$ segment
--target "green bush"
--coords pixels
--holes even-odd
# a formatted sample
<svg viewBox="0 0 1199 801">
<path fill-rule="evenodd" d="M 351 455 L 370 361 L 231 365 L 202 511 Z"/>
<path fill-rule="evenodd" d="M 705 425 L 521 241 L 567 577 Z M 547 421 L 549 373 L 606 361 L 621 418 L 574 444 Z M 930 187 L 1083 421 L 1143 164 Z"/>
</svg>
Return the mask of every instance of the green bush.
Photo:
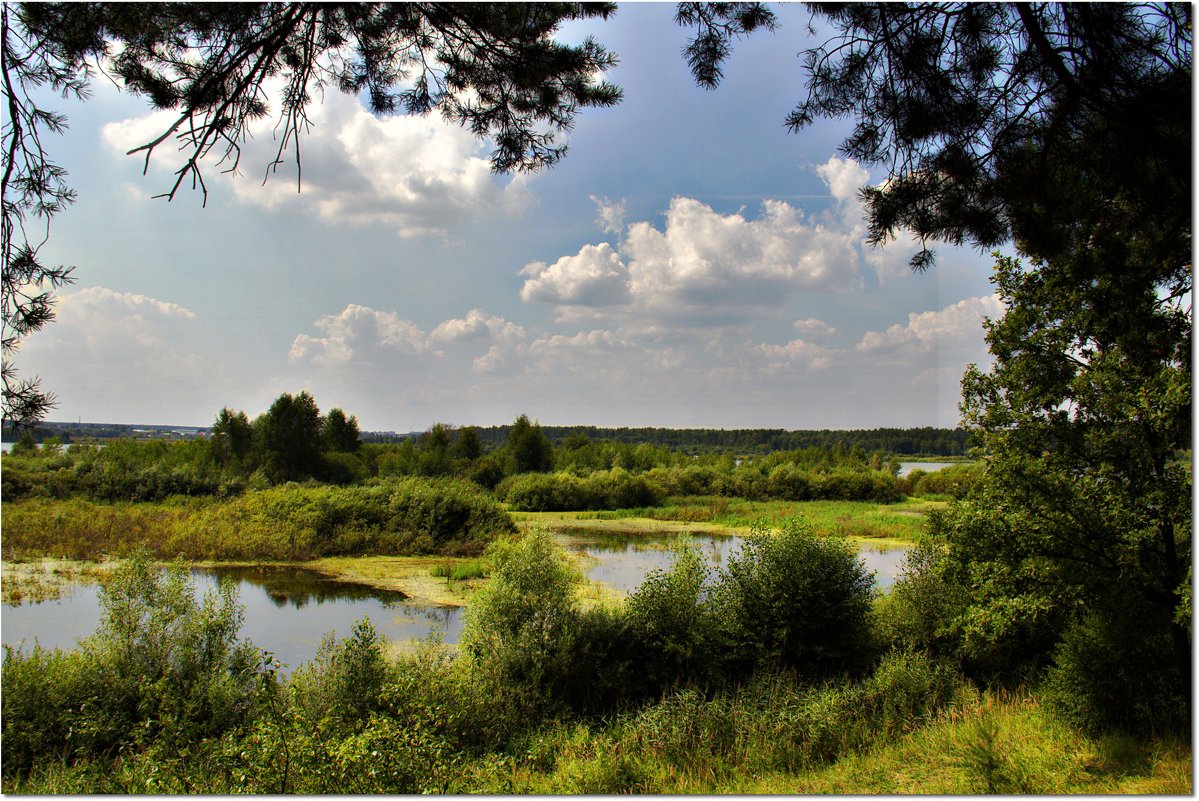
<svg viewBox="0 0 1199 801">
<path fill-rule="evenodd" d="M 592 486 L 583 479 L 567 473 L 525 473 L 509 477 L 500 483 L 495 494 L 512 509 L 519 511 L 564 511 L 592 509 L 596 505 Z"/>
<path fill-rule="evenodd" d="M 517 541 L 499 540 L 487 550 L 492 562 L 491 580 L 475 594 L 467 611 L 461 646 L 476 667 L 502 692 L 511 693 L 518 704 L 534 715 L 551 707 L 562 695 L 571 672 L 579 615 L 574 588 L 583 578 L 547 532 L 536 530 Z"/>
<path fill-rule="evenodd" d="M 763 523 L 757 523 L 740 551 L 730 558 L 710 593 L 714 617 L 719 621 L 722 658 L 729 676 L 739 676 L 746 670 L 759 667 L 792 668 L 810 679 L 862 669 L 870 663 L 873 638 L 868 618 L 874 593 L 873 578 L 851 548 L 842 541 L 813 537 L 810 524 L 799 518 L 789 518 L 774 532 Z"/>
<path fill-rule="evenodd" d="M 707 674 L 713 657 L 716 631 L 716 622 L 705 600 L 705 587 L 709 574 L 706 558 L 693 547 L 682 545 L 677 548 L 675 561 L 669 571 L 652 571 L 626 602 L 629 636 L 637 645 L 633 659 L 634 671 L 639 677 L 633 695 L 656 696 L 664 689 L 681 681 L 699 680 Z"/>
<path fill-rule="evenodd" d="M 1185 675 L 1175 668 L 1178 662 L 1168 623 L 1138 610 L 1134 600 L 1129 599 L 1129 607 L 1115 612 L 1092 610 L 1066 630 L 1049 669 L 1045 688 L 1047 700 L 1068 720 L 1093 734 L 1117 730 L 1138 734 L 1190 731 L 1190 663 Z"/>
<path fill-rule="evenodd" d="M 120 750 L 159 741 L 181 749 L 232 730 L 251 721 L 269 674 L 262 673 L 262 652 L 237 637 L 243 614 L 232 585 L 226 585 L 197 602 L 186 570 L 181 564 L 165 572 L 152 569 L 142 553 L 121 566 L 101 590 L 102 622 L 97 632 L 69 654 L 36 649 L 28 655 L 6 648 L 2 679 L 7 697 L 3 712 L 5 778 L 29 770 L 38 757 L 71 761 L 116 755 Z"/>
<path fill-rule="evenodd" d="M 947 496 L 956 499 L 962 499 L 981 482 L 986 467 L 981 463 L 970 463 L 947 467 L 921 475 L 918 480 L 912 479 L 914 494 Z"/>
</svg>

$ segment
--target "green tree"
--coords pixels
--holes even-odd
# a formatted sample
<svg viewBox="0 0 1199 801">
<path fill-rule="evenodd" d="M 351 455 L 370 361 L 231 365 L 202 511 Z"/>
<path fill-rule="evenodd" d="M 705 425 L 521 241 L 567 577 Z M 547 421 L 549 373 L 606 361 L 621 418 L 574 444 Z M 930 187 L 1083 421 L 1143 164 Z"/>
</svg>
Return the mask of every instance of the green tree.
<svg viewBox="0 0 1199 801">
<path fill-rule="evenodd" d="M 324 417 L 322 436 L 324 447 L 327 451 L 350 453 L 355 453 L 359 451 L 362 445 L 358 422 L 356 416 L 347 417 L 341 409 L 335 407 Z"/>
<path fill-rule="evenodd" d="M 278 152 L 265 168 L 268 176 L 290 155 L 299 161 L 301 135 L 309 128 L 308 106 L 328 86 L 366 99 L 373 114 L 427 114 L 434 110 L 493 144 L 492 167 L 499 172 L 536 170 L 556 163 L 567 151 L 558 136 L 570 128 L 579 109 L 614 105 L 621 92 L 600 77 L 616 58 L 592 39 L 570 46 L 553 38 L 562 22 L 609 16 L 615 7 L 607 3 L 435 4 L 385 3 L 320 4 L 102 3 L 5 3 L 0 20 L 0 42 L 6 111 L 3 133 L 3 419 L 15 425 L 34 425 L 55 402 L 36 379 L 20 380 L 10 358 L 24 338 L 53 318 L 52 289 L 72 281 L 72 268 L 45 266 L 37 256 L 49 233 L 34 234 L 33 217 L 47 222 L 75 199 L 64 170 L 48 156 L 44 136 L 65 129 L 65 117 L 38 104 L 34 91 L 43 85 L 62 95 L 87 98 L 91 75 L 98 69 L 155 108 L 175 113 L 163 131 L 133 151 L 148 160 L 159 146 L 178 147 L 185 159 L 165 197 L 172 198 L 187 184 L 207 195 L 202 166 L 210 155 L 228 170 L 237 170 L 241 146 L 254 120 L 276 113 Z M 264 87 L 275 81 L 283 87 L 273 113 Z"/>
<path fill-rule="evenodd" d="M 542 431 L 539 424 L 530 422 L 527 416 L 522 414 L 514 422 L 508 436 L 508 449 L 513 465 L 513 472 L 518 474 L 528 472 L 545 472 L 551 469 L 553 447 L 548 438 Z"/>
<path fill-rule="evenodd" d="M 987 339 L 996 363 L 987 373 L 972 367 L 965 376 L 963 412 L 988 453 L 986 473 L 973 497 L 955 507 L 937 528 L 949 549 L 948 559 L 972 597 L 960 623 L 966 654 L 999 670 L 1032 660 L 1046 661 L 1067 630 L 1090 630 L 1088 649 L 1100 635 L 1115 643 L 1139 642 L 1139 649 L 1120 648 L 1128 660 L 1151 653 L 1154 661 L 1128 671 L 1129 682 L 1146 669 L 1165 677 L 1170 696 L 1154 703 L 1177 708 L 1190 685 L 1191 649 L 1189 623 L 1178 611 L 1189 601 L 1191 552 L 1191 314 L 1188 299 L 1146 286 L 1136 295 L 1124 290 L 1118 311 L 1100 302 L 1103 288 L 1080 288 L 1073 274 L 1080 265 L 1065 255 L 1055 263 L 1024 267 L 1017 259 L 999 258 L 995 282 L 1008 310 L 1001 319 L 987 324 Z M 1113 693 L 1146 701 L 1134 683 Z M 1159 720 L 1124 719 L 1124 725 L 1160 725 Z M 1106 244 L 1097 236 L 1081 260 Z M 1084 646 L 1079 634 L 1068 638 L 1078 649 Z"/>
<path fill-rule="evenodd" d="M 323 428 L 322 419 L 314 399 L 306 391 L 294 396 L 288 393 L 281 394 L 266 412 L 254 421 L 256 443 L 267 471 L 275 481 L 295 481 L 313 477 L 319 471 Z"/>
<path fill-rule="evenodd" d="M 253 446 L 253 429 L 244 411 L 234 412 L 226 406 L 217 414 L 212 427 L 212 449 L 218 463 L 226 464 L 233 460 L 242 463 L 251 454 Z"/>
</svg>

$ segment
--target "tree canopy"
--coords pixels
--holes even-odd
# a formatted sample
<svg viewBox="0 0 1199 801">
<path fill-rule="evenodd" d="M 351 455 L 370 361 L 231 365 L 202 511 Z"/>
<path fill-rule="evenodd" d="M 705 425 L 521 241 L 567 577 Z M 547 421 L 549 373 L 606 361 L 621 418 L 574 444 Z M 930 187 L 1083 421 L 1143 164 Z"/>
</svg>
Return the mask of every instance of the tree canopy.
<svg viewBox="0 0 1199 801">
<path fill-rule="evenodd" d="M 865 189 L 870 241 L 878 244 L 906 229 L 927 244 L 912 260 L 919 269 L 932 263 L 931 241 L 992 248 L 1015 238 L 1025 253 L 1045 258 L 1071 224 L 1071 217 L 1053 213 L 1066 200 L 1057 193 L 1061 170 L 1083 171 L 1101 164 L 1111 188 L 1156 197 L 1157 207 L 1145 225 L 1172 227 L 1171 235 L 1190 234 L 1191 7 L 1187 4 L 1071 3 L 812 3 L 807 6 L 831 35 L 823 44 L 800 53 L 809 91 L 785 120 L 797 132 L 821 118 L 850 118 L 855 126 L 840 148 L 844 155 L 890 170 L 885 184 Z M 715 88 L 734 40 L 755 30 L 777 28 L 775 15 L 759 3 L 703 4 L 681 3 L 677 21 L 697 31 L 686 53 L 698 84 Z M 1093 148 L 1094 162 L 1078 162 L 1080 141 Z M 1089 196 L 1088 200 L 1106 204 L 1108 196 Z"/>
</svg>

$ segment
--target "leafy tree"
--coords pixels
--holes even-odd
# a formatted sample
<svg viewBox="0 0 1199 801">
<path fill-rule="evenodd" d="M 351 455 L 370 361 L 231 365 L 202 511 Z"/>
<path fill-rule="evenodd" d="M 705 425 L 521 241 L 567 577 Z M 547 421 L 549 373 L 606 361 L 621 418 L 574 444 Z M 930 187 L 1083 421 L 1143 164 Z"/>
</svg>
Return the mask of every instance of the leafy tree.
<svg viewBox="0 0 1199 801">
<path fill-rule="evenodd" d="M 279 151 L 265 169 L 268 176 L 290 155 L 299 163 L 301 134 L 310 127 L 309 104 L 327 87 L 366 97 L 373 114 L 426 114 L 438 108 L 444 117 L 493 142 L 492 167 L 499 172 L 536 170 L 556 163 L 567 149 L 558 139 L 581 109 L 619 103 L 620 90 L 600 78 L 616 57 L 590 38 L 576 46 L 554 40 L 556 28 L 565 21 L 610 16 L 614 5 L 562 3 L 468 4 L 354 3 L 350 4 L 198 3 L 25 3 L 3 5 L 0 45 L 7 111 L 3 131 L 3 418 L 17 425 L 33 425 L 55 401 L 35 380 L 19 380 L 10 358 L 24 338 L 53 318 L 51 290 L 71 281 L 71 268 L 44 265 L 37 254 L 46 237 L 26 232 L 30 218 L 50 219 L 74 200 L 63 170 L 49 158 L 43 136 L 64 130 L 66 118 L 39 105 L 32 92 L 43 85 L 64 96 L 86 99 L 91 74 L 99 65 L 128 91 L 145 98 L 153 108 L 177 113 L 164 131 L 134 150 L 148 161 L 154 150 L 173 140 L 185 157 L 164 197 L 173 198 L 187 183 L 207 195 L 202 166 L 210 154 L 228 171 L 239 170 L 240 147 L 252 122 L 272 113 L 265 85 L 274 80 L 283 84 L 277 107 Z"/>
<path fill-rule="evenodd" d="M 451 448 L 451 454 L 454 458 L 472 461 L 478 458 L 482 453 L 482 445 L 477 428 L 472 425 L 458 429 Z"/>
<path fill-rule="evenodd" d="M 219 412 L 212 427 L 212 438 L 213 450 L 218 462 L 224 464 L 231 460 L 242 462 L 251 454 L 253 446 L 253 429 L 244 411 L 234 412 L 226 407 Z"/>
<path fill-rule="evenodd" d="M 531 423 L 526 415 L 521 414 L 514 422 L 508 436 L 508 449 L 512 460 L 514 473 L 543 472 L 551 470 L 553 446 L 542 431 L 539 424 Z"/>
<path fill-rule="evenodd" d="M 266 412 L 254 422 L 256 443 L 268 471 L 276 481 L 290 481 L 313 477 L 319 471 L 323 428 L 322 419 L 314 399 L 306 391 L 294 396 L 288 393 L 281 394 Z"/>
<path fill-rule="evenodd" d="M 326 416 L 323 422 L 323 430 L 322 437 L 325 450 L 336 452 L 355 453 L 360 449 L 362 444 L 356 416 L 346 417 L 345 413 L 339 408 L 333 408 Z"/>
<path fill-rule="evenodd" d="M 1147 288 L 1136 294 L 1124 294 L 1116 325 L 1105 319 L 1114 311 L 1096 300 L 1105 293 L 1080 289 L 1072 274 L 1078 265 L 1065 256 L 1058 262 L 1025 267 L 1016 259 L 1000 258 L 995 281 L 1008 310 L 1002 319 L 987 324 L 987 338 L 996 361 L 991 371 L 969 370 L 965 378 L 963 411 L 989 453 L 986 473 L 972 499 L 959 505 L 939 527 L 960 580 L 972 589 L 971 603 L 961 623 L 967 653 L 1000 667 L 1048 655 L 1066 630 L 1079 626 L 1121 642 L 1162 643 L 1149 649 L 1156 661 L 1140 667 L 1168 676 L 1172 691 L 1181 695 L 1190 684 L 1191 646 L 1187 620 L 1177 613 L 1190 596 L 1191 532 L 1191 316 L 1189 301 Z M 1079 646 L 1079 634 L 1068 639 Z"/>
</svg>

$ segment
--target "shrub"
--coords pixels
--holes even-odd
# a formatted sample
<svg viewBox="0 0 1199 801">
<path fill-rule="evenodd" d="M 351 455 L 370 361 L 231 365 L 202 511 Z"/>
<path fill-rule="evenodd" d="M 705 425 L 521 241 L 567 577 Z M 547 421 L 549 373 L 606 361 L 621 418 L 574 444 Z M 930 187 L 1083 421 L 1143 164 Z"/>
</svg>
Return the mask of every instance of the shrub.
<svg viewBox="0 0 1199 801">
<path fill-rule="evenodd" d="M 368 619 L 357 622 L 348 638 L 338 642 L 334 631 L 326 635 L 313 661 L 301 667 L 294 673 L 290 683 L 297 705 L 310 720 L 330 719 L 343 726 L 361 723 L 382 707 L 382 691 L 391 674 L 384 652 L 384 643 Z"/>
<path fill-rule="evenodd" d="M 571 662 L 577 631 L 578 612 L 574 588 L 583 578 L 547 532 L 536 530 L 517 541 L 497 541 L 488 551 L 492 564 L 491 580 L 475 594 L 467 611 L 461 646 L 473 663 L 501 691 L 509 694 L 532 714 L 543 710 L 562 695 L 563 685 L 572 670 Z"/>
<path fill-rule="evenodd" d="M 677 550 L 676 560 L 669 571 L 652 571 L 626 602 L 629 635 L 638 645 L 633 658 L 639 681 L 635 694 L 656 695 L 669 686 L 706 675 L 712 656 L 716 623 L 707 605 L 704 592 L 709 573 L 706 559 L 693 547 L 682 545 Z"/>
<path fill-rule="evenodd" d="M 1116 611 L 1092 610 L 1066 630 L 1056 651 L 1046 680 L 1046 695 L 1051 705 L 1073 723 L 1093 734 L 1116 730 L 1139 734 L 1190 731 L 1189 672 L 1182 676 L 1174 667 L 1178 661 L 1170 637 L 1168 621 L 1155 620 L 1151 614 L 1141 612 L 1130 598 L 1129 608 Z"/>
<path fill-rule="evenodd" d="M 152 569 L 143 553 L 123 564 L 101 590 L 102 620 L 99 630 L 69 654 L 36 649 L 28 656 L 6 648 L 2 679 L 7 696 L 3 714 L 6 777 L 29 768 L 39 755 L 70 762 L 82 758 L 113 756 L 118 750 L 158 741 L 180 749 L 242 726 L 252 719 L 264 682 L 261 653 L 249 643 L 236 639 L 243 618 L 233 585 L 226 585 L 197 602 L 185 568 L 180 564 L 165 572 Z"/>
<path fill-rule="evenodd" d="M 799 518 L 788 518 L 777 531 L 770 532 L 763 523 L 756 524 L 742 548 L 721 572 L 710 594 L 715 617 L 719 622 L 723 660 L 731 676 L 753 667 L 789 667 L 811 678 L 862 669 L 870 662 L 872 637 L 868 619 L 873 595 L 873 577 L 845 542 L 813 537 L 810 524 Z"/>
<path fill-rule="evenodd" d="M 591 509 L 594 505 L 591 485 L 583 479 L 567 473 L 524 473 L 505 479 L 497 488 L 496 493 L 511 509 L 521 511 L 562 511 Z"/>
<path fill-rule="evenodd" d="M 951 466 L 932 472 L 926 473 L 919 478 L 918 482 L 913 479 L 915 494 L 928 495 L 942 495 L 957 499 L 963 498 L 979 484 L 984 474 L 984 465 L 980 463 L 971 463 Z"/>
</svg>

